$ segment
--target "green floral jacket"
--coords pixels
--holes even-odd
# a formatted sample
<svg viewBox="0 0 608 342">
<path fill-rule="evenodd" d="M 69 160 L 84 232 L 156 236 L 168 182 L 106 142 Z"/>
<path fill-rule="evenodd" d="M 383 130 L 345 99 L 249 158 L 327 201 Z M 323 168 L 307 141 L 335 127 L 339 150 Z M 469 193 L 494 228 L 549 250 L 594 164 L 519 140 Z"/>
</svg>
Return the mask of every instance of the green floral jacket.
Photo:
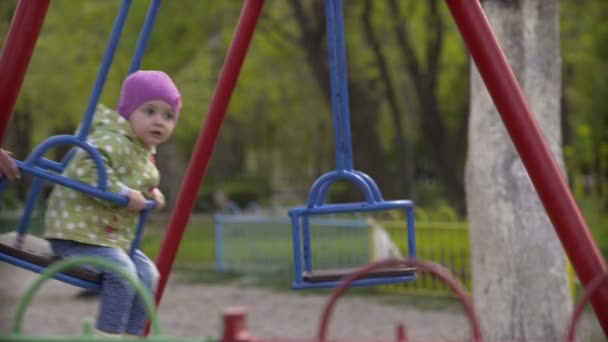
<svg viewBox="0 0 608 342">
<path fill-rule="evenodd" d="M 64 239 L 90 244 L 118 248 L 128 251 L 133 238 L 139 213 L 129 211 L 125 208 L 66 187 L 56 185 L 49 198 L 45 219 L 45 238 Z M 128 187 L 148 195 L 153 188 L 159 185 L 159 173 L 154 164 L 154 151 L 147 150 L 133 132 L 128 122 L 115 111 L 99 104 L 96 110 L 92 127 L 87 141 L 98 149 L 106 166 L 108 190 L 119 194 Z M 97 170 L 94 162 L 85 150 L 79 149 L 62 175 L 96 186 L 97 182 Z"/>
</svg>

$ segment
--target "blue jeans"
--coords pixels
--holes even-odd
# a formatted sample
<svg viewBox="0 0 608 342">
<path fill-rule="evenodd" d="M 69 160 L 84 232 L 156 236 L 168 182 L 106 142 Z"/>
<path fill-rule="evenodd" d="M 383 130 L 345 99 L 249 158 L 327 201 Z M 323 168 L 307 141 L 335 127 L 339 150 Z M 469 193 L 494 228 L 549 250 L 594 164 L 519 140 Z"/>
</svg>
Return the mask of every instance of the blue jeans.
<svg viewBox="0 0 608 342">
<path fill-rule="evenodd" d="M 106 270 L 94 269 L 102 274 L 102 289 L 100 301 L 100 305 L 96 327 L 101 331 L 114 334 L 124 334 L 143 335 L 144 329 L 147 317 L 143 303 L 136 295 L 135 291 L 126 279 Z M 155 293 L 159 277 L 159 273 L 153 262 L 138 249 L 132 259 L 122 250 L 114 248 L 86 244 L 68 240 L 54 239 L 49 239 L 54 254 L 60 257 L 85 256 L 94 256 L 107 259 L 123 267 L 139 279 L 152 295 Z"/>
</svg>

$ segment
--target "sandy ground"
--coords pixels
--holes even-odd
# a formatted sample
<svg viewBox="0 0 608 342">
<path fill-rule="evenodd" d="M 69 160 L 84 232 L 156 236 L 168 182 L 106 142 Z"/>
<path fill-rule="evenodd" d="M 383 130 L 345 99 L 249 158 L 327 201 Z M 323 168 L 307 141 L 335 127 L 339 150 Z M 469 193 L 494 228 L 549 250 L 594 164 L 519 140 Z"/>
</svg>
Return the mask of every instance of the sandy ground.
<svg viewBox="0 0 608 342">
<path fill-rule="evenodd" d="M 255 336 L 270 338 L 285 337 L 292 339 L 313 338 L 317 333 L 321 314 L 327 300 L 326 296 L 308 294 L 304 295 L 297 292 L 275 292 L 270 290 L 232 285 L 196 285 L 170 281 L 165 291 L 159 314 L 163 335 L 178 337 L 219 337 L 222 331 L 221 316 L 225 309 L 236 306 L 247 308 L 247 328 Z M 408 336 L 411 340 L 450 340 L 465 339 L 469 336 L 468 323 L 463 313 L 453 310 L 446 312 L 424 311 L 401 304 L 383 304 L 373 298 L 347 295 L 339 300 L 329 324 L 328 337 L 334 338 L 395 340 L 396 323 L 402 322 L 406 324 Z M 27 310 L 23 324 L 23 335 L 48 335 L 76 336 L 82 332 L 84 319 L 94 320 L 97 307 L 97 299 L 76 299 L 80 289 L 52 280 L 44 285 Z M 10 333 L 15 310 L 21 295 L 33 281 L 36 275 L 0 262 L 0 336 Z M 580 325 L 579 334 L 583 337 L 603 336 L 594 316 L 586 315 Z"/>
</svg>

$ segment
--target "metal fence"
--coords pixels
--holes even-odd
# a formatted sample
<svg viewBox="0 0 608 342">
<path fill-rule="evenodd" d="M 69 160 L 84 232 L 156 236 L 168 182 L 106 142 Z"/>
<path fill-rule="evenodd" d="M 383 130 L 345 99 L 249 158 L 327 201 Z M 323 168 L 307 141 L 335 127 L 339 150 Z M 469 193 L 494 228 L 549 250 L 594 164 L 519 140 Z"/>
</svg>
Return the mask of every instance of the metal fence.
<svg viewBox="0 0 608 342">
<path fill-rule="evenodd" d="M 245 274 L 260 273 L 283 280 L 292 276 L 293 264 L 291 225 L 289 218 L 257 215 L 216 215 L 215 220 L 216 258 L 216 269 L 222 271 L 232 271 Z M 406 226 L 404 220 L 375 221 L 361 217 L 353 219 L 331 218 L 311 218 L 311 243 L 314 269 L 359 267 L 386 256 L 387 247 L 397 249 L 403 256 L 407 255 Z M 470 290 L 471 276 L 468 230 L 465 222 L 424 222 L 416 221 L 416 246 L 418 258 L 435 261 L 445 266 Z M 379 286 L 379 291 L 387 293 L 405 293 L 440 296 L 451 295 L 451 291 L 443 284 L 428 274 L 423 273 L 412 283 Z M 390 241 L 390 245 L 379 243 L 377 231 L 379 228 Z"/>
<path fill-rule="evenodd" d="M 448 268 L 451 272 L 463 285 L 467 290 L 471 291 L 471 261 L 468 228 L 466 222 L 459 221 L 449 222 L 416 221 L 416 240 L 417 258 L 436 262 Z M 446 285 L 427 273 L 420 273 L 416 281 L 404 284 L 388 285 L 381 287 L 381 291 L 385 292 L 396 293 L 404 292 L 414 294 L 443 295 L 452 295 L 451 291 Z M 397 242 L 398 248 L 403 252 L 405 247 L 400 244 L 398 239 L 392 237 L 402 235 L 406 228 L 405 224 L 399 221 L 382 221 L 377 223 L 384 228 L 392 239 Z"/>
</svg>

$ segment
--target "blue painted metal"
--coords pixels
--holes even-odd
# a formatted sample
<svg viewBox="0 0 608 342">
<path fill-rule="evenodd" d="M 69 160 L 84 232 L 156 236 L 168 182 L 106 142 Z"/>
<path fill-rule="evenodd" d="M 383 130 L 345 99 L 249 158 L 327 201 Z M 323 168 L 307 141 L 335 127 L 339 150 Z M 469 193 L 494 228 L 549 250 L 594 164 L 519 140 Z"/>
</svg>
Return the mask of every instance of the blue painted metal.
<svg viewBox="0 0 608 342">
<path fill-rule="evenodd" d="M 223 229 L 224 215 L 217 214 L 214 215 L 215 227 L 215 262 L 216 270 L 220 271 L 224 271 L 224 248 Z"/>
<path fill-rule="evenodd" d="M 132 0 L 123 0 L 117 16 L 114 25 L 101 65 L 93 90 L 91 95 L 80 127 L 77 135 L 80 140 L 85 140 L 89 132 L 93 120 L 93 116 L 108 74 L 120 38 L 128 15 Z M 66 163 L 70 161 L 67 158 Z"/>
<path fill-rule="evenodd" d="M 124 25 L 128 16 L 128 12 L 133 0 L 124 0 L 119 10 L 102 62 L 95 84 L 86 109 L 85 114 L 78 132 L 78 137 L 83 140 L 88 136 L 97 104 L 101 95 L 109 70 L 113 60 Z M 139 69 L 153 28 L 160 4 L 161 0 L 153 0 L 150 5 L 142 30 L 140 33 L 133 58 L 128 73 L 130 74 Z M 76 151 L 75 149 L 70 149 L 61 162 L 61 170 L 66 166 L 73 157 Z"/>
<path fill-rule="evenodd" d="M 292 235 L 295 279 L 293 285 L 295 289 L 335 287 L 340 282 L 318 282 L 314 283 L 306 282 L 303 278 L 303 273 L 313 271 L 313 258 L 311 254 L 310 227 L 309 216 L 339 213 L 364 212 L 399 209 L 404 210 L 407 218 L 407 234 L 408 256 L 413 259 L 416 255 L 413 201 L 407 200 L 385 201 L 378 186 L 370 176 L 353 168 L 351 140 L 346 52 L 342 4 L 342 0 L 326 0 L 326 13 L 331 99 L 335 137 L 336 159 L 336 169 L 321 176 L 314 182 L 311 188 L 306 206 L 294 208 L 289 211 L 292 227 Z M 324 203 L 331 185 L 340 180 L 347 181 L 360 188 L 365 198 L 365 202 L 355 203 L 329 204 Z M 386 284 L 410 281 L 416 279 L 415 274 L 406 276 L 365 279 L 354 281 L 353 286 Z"/>
<path fill-rule="evenodd" d="M 155 205 L 153 201 L 149 201 L 145 209 L 140 211 L 140 216 L 135 231 L 135 235 L 130 247 L 129 254 L 130 257 L 133 258 L 136 251 L 140 246 L 144 231 L 145 227 L 150 211 Z"/>
<path fill-rule="evenodd" d="M 102 158 L 97 149 L 86 141 L 93 119 L 94 113 L 106 80 L 133 0 L 123 0 L 114 24 L 93 89 L 86 108 L 83 119 L 76 135 L 59 135 L 48 138 L 37 147 L 24 162 L 14 160 L 21 171 L 34 176 L 32 186 L 28 195 L 24 211 L 17 232 L 21 236 L 26 234 L 37 199 L 42 189 L 44 180 L 71 188 L 87 194 L 125 207 L 129 201 L 127 197 L 108 191 L 106 169 Z M 95 186 L 65 177 L 61 174 L 76 152 L 76 146 L 87 152 L 96 165 L 98 182 Z M 141 63 L 160 5 L 161 0 L 152 0 L 139 38 L 129 71 L 129 74 L 137 70 Z M 134 238 L 129 253 L 131 257 L 140 244 L 149 212 L 154 206 L 154 201 L 148 200 L 145 208 L 141 211 Z M 48 150 L 57 146 L 66 144 L 75 146 L 66 155 L 60 163 L 42 157 Z M 0 260 L 39 273 L 43 272 L 45 268 L 0 252 Z M 60 274 L 54 277 L 67 283 L 95 291 L 100 291 L 99 285 L 64 274 Z M 2 178 L 0 182 L 0 197 L 6 186 L 6 179 Z"/>
<path fill-rule="evenodd" d="M 54 276 L 54 278 L 60 281 L 89 290 L 97 292 L 101 292 L 101 288 L 100 284 L 74 277 L 64 273 L 60 273 Z M 46 267 L 42 267 L 36 264 L 15 257 L 10 255 L 6 254 L 0 252 L 0 261 L 2 261 L 13 265 L 39 274 L 43 273 L 46 269 Z"/>
<path fill-rule="evenodd" d="M 103 199 L 124 206 L 128 204 L 128 197 L 110 192 L 107 188 L 107 177 L 104 162 L 98 150 L 90 144 L 71 135 L 60 135 L 48 138 L 36 148 L 24 162 L 15 160 L 15 162 L 21 171 L 35 176 L 33 187 L 28 198 L 28 205 L 33 191 L 37 195 L 44 180 L 68 187 L 98 198 Z M 64 144 L 70 144 L 81 148 L 87 152 L 97 167 L 98 184 L 95 186 L 65 177 L 52 171 L 57 171 L 58 163 L 43 158 L 44 154 L 51 149 Z M 140 244 L 149 210 L 154 207 L 154 201 L 148 200 L 145 209 L 140 212 L 140 217 L 136 229 L 135 236 L 130 249 L 131 257 Z M 39 273 L 43 272 L 46 268 L 4 253 L 0 252 L 0 260 L 4 261 L 25 269 Z M 58 274 L 55 278 L 70 284 L 94 291 L 100 291 L 99 284 L 70 276 L 66 274 Z M 17 233 L 22 235 L 27 232 L 27 225 L 33 207 L 27 206 L 24 211 L 29 214 L 23 217 Z"/>
<path fill-rule="evenodd" d="M 136 71 L 140 68 L 141 62 L 147 46 L 148 41 L 152 31 L 161 2 L 160 0 L 153 0 L 150 5 L 146 17 L 144 24 L 137 43 L 135 52 L 129 69 L 127 74 L 130 74 Z"/>
<path fill-rule="evenodd" d="M 18 234 L 22 235 L 26 234 L 36 205 L 36 201 L 42 189 L 43 185 L 43 180 L 37 177 L 34 177 L 32 184 L 30 188 L 21 220 L 17 229 Z"/>
<path fill-rule="evenodd" d="M 376 286 L 383 285 L 405 283 L 410 282 L 416 280 L 416 276 L 412 274 L 413 275 L 405 276 L 382 277 L 361 279 L 356 281 L 352 284 L 353 287 L 372 286 Z M 307 282 L 301 278 L 298 280 L 297 277 L 292 286 L 293 289 L 301 290 L 308 289 L 321 289 L 332 288 L 336 287 L 341 284 L 341 281 L 308 282 Z"/>
<path fill-rule="evenodd" d="M 118 204 L 125 205 L 125 198 L 112 193 L 107 193 L 107 185 L 106 174 L 103 160 L 97 150 L 91 145 L 72 135 L 59 135 L 48 138 L 44 141 L 33 151 L 25 162 L 14 161 L 24 172 L 35 175 L 27 198 L 25 207 L 17 231 L 20 236 L 26 234 L 28 229 L 35 206 L 43 185 L 43 180 L 47 180 L 79 190 L 114 202 Z M 66 144 L 78 146 L 88 152 L 95 163 L 98 171 L 98 186 L 96 187 L 80 182 L 66 178 L 58 174 L 62 169 L 60 164 L 42 157 L 48 150 L 59 145 L 66 145 Z M 49 172 L 45 167 L 51 168 Z"/>
</svg>

